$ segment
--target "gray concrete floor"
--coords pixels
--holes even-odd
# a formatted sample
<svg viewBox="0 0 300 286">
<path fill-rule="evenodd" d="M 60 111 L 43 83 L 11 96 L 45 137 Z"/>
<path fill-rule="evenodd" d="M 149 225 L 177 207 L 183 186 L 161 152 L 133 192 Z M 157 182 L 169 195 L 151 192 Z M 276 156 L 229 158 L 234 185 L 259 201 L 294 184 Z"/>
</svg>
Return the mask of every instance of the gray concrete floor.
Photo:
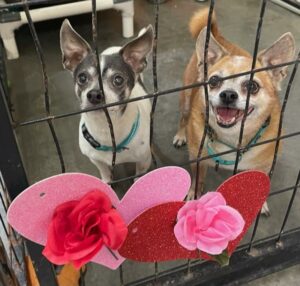
<svg viewBox="0 0 300 286">
<path fill-rule="evenodd" d="M 292 267 L 275 273 L 248 283 L 245 285 L 250 286 L 298 286 L 300 283 L 300 277 L 299 273 L 300 269 L 300 265 L 299 264 L 297 265 Z"/>
<path fill-rule="evenodd" d="M 204 5 L 191 0 L 172 0 L 160 6 L 160 24 L 158 50 L 158 74 L 160 90 L 181 86 L 181 79 L 184 68 L 194 48 L 194 44 L 187 30 L 187 23 L 193 12 Z M 44 116 L 42 78 L 39 64 L 28 28 L 24 26 L 16 34 L 21 58 L 7 63 L 12 101 L 15 109 L 14 116 L 17 121 L 39 118 Z M 79 110 L 71 77 L 68 72 L 62 69 L 58 37 L 61 19 L 37 24 L 36 26 L 45 55 L 49 77 L 51 104 L 51 113 L 58 114 Z M 59 162 L 49 130 L 45 122 L 17 129 L 17 134 L 28 177 L 31 183 L 60 172 Z M 226 1 L 217 1 L 216 8 L 220 28 L 224 36 L 251 52 L 254 46 L 254 40 L 260 6 L 260 0 L 228 0 Z M 172 139 L 176 131 L 178 118 L 178 94 L 169 94 L 159 98 L 156 113 L 154 139 L 164 157 L 160 165 L 176 165 L 182 163 L 188 159 L 186 147 L 177 151 L 172 145 Z M 64 156 L 67 172 L 78 171 L 98 176 L 97 169 L 79 152 L 77 131 L 79 120 L 79 115 L 55 121 L 55 125 Z M 300 17 L 269 2 L 265 16 L 260 45 L 261 49 L 265 48 L 285 32 L 290 31 L 294 34 L 298 47 L 300 42 Z M 272 181 L 272 192 L 294 184 L 299 169 L 300 151 L 299 138 L 285 139 L 283 151 L 278 161 Z M 99 44 L 100 50 L 112 45 L 120 45 L 127 41 L 121 37 L 121 17 L 116 11 L 108 10 L 99 13 Z M 291 193 L 289 192 L 268 199 L 272 214 L 270 218 L 262 218 L 256 238 L 266 237 L 279 231 Z M 288 103 L 284 125 L 285 133 L 299 131 L 299 113 L 300 99 L 297 92 L 300 88 L 299 73 L 297 74 Z M 103 286 L 118 285 L 118 272 L 110 271 L 99 265 L 91 264 L 87 276 L 87 285 L 99 285 L 99 280 Z M 145 0 L 135 0 L 135 26 L 136 32 L 144 26 L 154 22 L 154 7 Z M 154 269 L 153 264 L 124 262 L 125 283 L 152 274 Z M 288 275 L 276 274 L 258 282 L 253 282 L 248 285 L 284 285 L 299 285 L 299 271 L 292 271 L 294 279 Z M 76 30 L 89 41 L 91 40 L 90 15 L 83 15 L 69 18 Z M 210 170 L 206 187 L 211 190 L 231 174 L 227 172 Z M 295 201 L 286 229 L 290 229 L 299 226 L 299 213 L 300 199 L 298 195 Z M 153 91 L 151 65 L 145 73 L 145 83 L 149 90 Z M 159 270 L 167 269 L 182 262 L 159 263 Z M 118 172 L 118 178 L 130 174 L 130 169 L 121 167 Z M 248 234 L 243 242 L 250 240 Z M 279 97 L 283 98 L 285 88 Z M 119 195 L 125 194 L 122 190 Z"/>
</svg>

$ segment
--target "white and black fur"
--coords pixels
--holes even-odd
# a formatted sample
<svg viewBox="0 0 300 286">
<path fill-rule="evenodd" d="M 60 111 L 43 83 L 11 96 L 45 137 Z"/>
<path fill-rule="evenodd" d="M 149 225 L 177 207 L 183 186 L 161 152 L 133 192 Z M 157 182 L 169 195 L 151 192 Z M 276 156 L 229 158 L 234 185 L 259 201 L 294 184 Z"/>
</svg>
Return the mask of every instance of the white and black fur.
<svg viewBox="0 0 300 286">
<path fill-rule="evenodd" d="M 74 79 L 75 91 L 80 103 L 82 109 L 93 107 L 103 104 L 107 104 L 145 95 L 146 93 L 141 78 L 141 73 L 147 65 L 146 58 L 152 50 L 154 36 L 153 29 L 151 25 L 141 31 L 138 37 L 133 40 L 122 47 L 111 47 L 103 51 L 99 56 L 104 93 L 104 97 L 100 92 L 97 69 L 97 60 L 89 45 L 71 26 L 68 20 L 65 20 L 62 25 L 60 33 L 60 41 L 63 58 L 63 64 L 65 69 L 71 71 Z M 139 127 L 136 134 L 123 151 L 117 154 L 115 163 L 136 162 L 136 174 L 142 173 L 148 170 L 151 164 L 150 133 L 150 113 L 151 107 L 150 100 L 146 99 L 107 108 L 113 125 L 116 144 L 120 143 L 130 132 L 139 112 L 140 116 L 140 120 Z M 106 182 L 111 181 L 112 177 L 111 167 L 112 161 L 112 152 L 96 150 L 84 137 L 82 133 L 82 125 L 84 124 L 91 135 L 97 142 L 101 142 L 101 145 L 112 146 L 110 131 L 104 111 L 101 109 L 82 114 L 79 126 L 79 143 L 81 151 L 85 155 L 96 165 L 100 172 L 101 178 Z"/>
</svg>

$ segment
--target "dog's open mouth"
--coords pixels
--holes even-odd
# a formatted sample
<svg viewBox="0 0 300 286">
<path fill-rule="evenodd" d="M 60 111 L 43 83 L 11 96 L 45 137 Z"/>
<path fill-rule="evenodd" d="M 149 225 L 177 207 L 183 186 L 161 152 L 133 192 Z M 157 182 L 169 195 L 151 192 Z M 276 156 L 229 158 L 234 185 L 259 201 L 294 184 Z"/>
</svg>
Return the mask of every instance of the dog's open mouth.
<svg viewBox="0 0 300 286">
<path fill-rule="evenodd" d="M 222 127 L 227 128 L 234 126 L 237 122 L 243 118 L 245 111 L 246 110 L 234 109 L 236 108 L 222 107 L 215 107 L 214 109 L 214 113 L 215 113 L 218 125 Z M 254 109 L 253 107 L 249 107 L 247 114 L 247 117 Z"/>
</svg>

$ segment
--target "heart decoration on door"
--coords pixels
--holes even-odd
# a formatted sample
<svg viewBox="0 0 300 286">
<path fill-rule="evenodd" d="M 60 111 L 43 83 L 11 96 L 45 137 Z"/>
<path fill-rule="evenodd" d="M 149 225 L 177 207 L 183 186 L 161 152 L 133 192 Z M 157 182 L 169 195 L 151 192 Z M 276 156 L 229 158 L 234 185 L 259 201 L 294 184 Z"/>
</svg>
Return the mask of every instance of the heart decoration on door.
<svg viewBox="0 0 300 286">
<path fill-rule="evenodd" d="M 269 193 L 270 183 L 268 176 L 260 171 L 246 171 L 231 177 L 218 187 L 217 192 L 209 192 L 196 201 L 183 202 L 189 190 L 191 181 L 189 175 L 184 169 L 177 167 L 163 167 L 148 173 L 136 181 L 120 201 L 110 186 L 95 177 L 79 173 L 68 173 L 50 177 L 31 186 L 21 193 L 12 203 L 8 211 L 8 221 L 13 228 L 26 238 L 42 245 L 46 245 L 43 253 L 52 263 L 61 264 L 72 262 L 77 269 L 89 261 L 101 264 L 111 269 L 117 269 L 126 258 L 143 262 L 155 262 L 189 258 L 213 259 L 219 261 L 229 257 L 238 245 L 259 212 Z"/>
</svg>

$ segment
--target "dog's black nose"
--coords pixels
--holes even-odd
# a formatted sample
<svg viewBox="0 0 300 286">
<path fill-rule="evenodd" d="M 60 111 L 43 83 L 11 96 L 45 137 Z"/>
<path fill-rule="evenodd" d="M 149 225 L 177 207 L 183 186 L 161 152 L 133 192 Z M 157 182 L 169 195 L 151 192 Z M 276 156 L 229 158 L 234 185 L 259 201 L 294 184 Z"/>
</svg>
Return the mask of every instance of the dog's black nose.
<svg viewBox="0 0 300 286">
<path fill-rule="evenodd" d="M 219 94 L 221 100 L 223 104 L 232 104 L 238 97 L 238 93 L 233 90 L 225 90 L 221 92 L 220 95 Z"/>
<path fill-rule="evenodd" d="M 87 95 L 88 101 L 92 104 L 99 104 L 102 100 L 102 95 L 100 91 L 101 90 L 93 90 L 89 91 Z"/>
</svg>

